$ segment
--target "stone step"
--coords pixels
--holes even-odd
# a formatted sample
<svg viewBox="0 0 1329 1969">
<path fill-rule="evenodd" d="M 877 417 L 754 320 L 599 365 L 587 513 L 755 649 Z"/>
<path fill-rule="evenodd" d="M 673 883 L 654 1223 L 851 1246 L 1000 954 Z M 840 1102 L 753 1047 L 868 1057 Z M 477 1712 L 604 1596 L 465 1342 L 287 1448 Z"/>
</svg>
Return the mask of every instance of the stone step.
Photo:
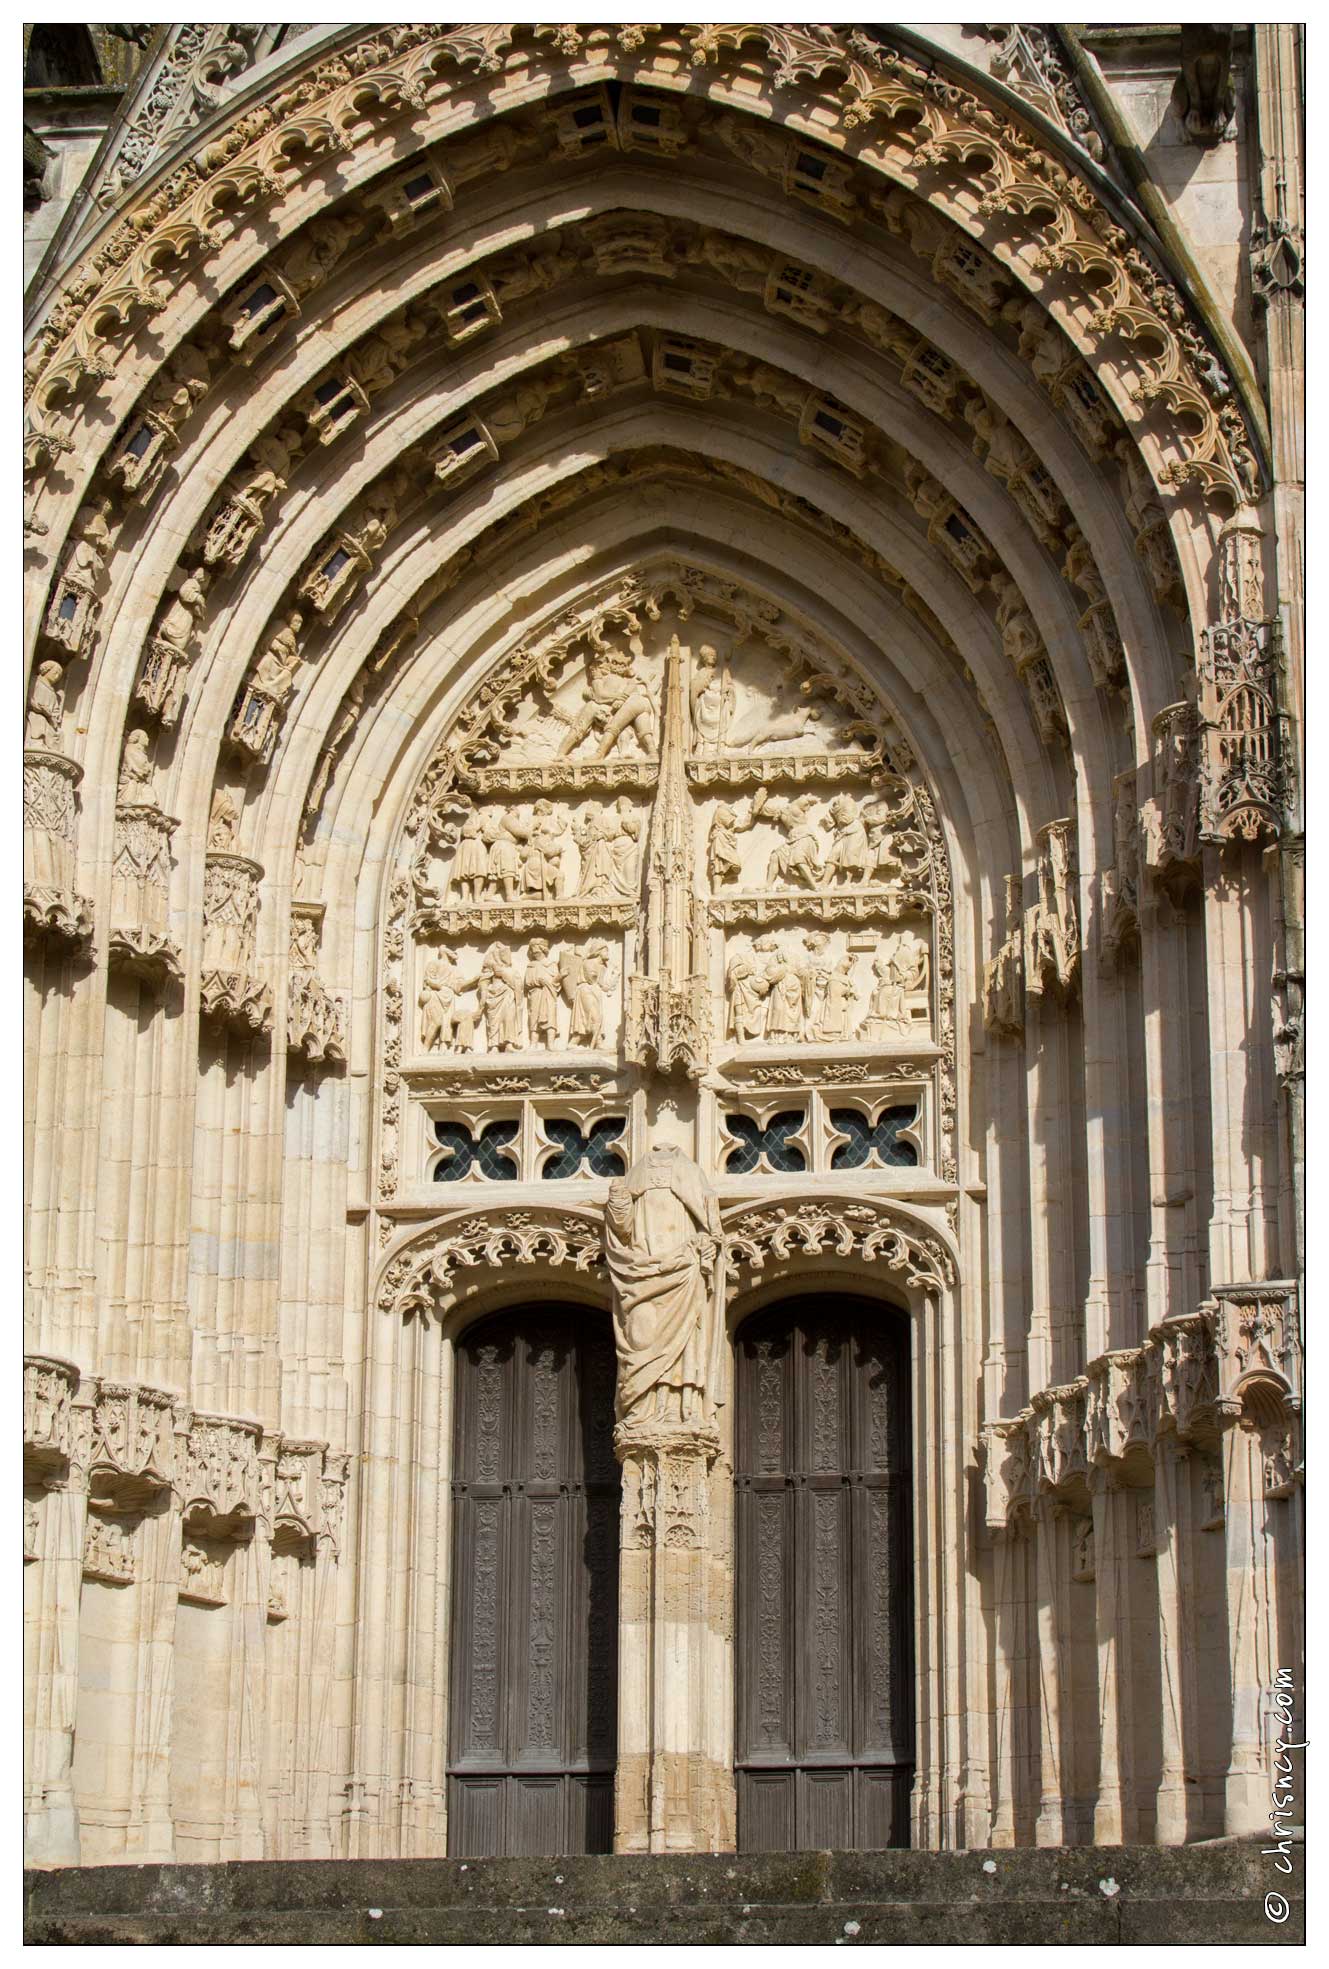
<svg viewBox="0 0 1329 1969">
<path fill-rule="evenodd" d="M 1301 1854 L 1289 1879 L 1251 1842 L 1220 1841 L 1184 1848 L 1078 1848 L 959 1853 L 605 1856 L 547 1860 L 238 1862 L 200 1866 L 159 1864 L 30 1871 L 25 1877 L 25 1941 L 30 1944 L 510 1944 L 597 1945 L 610 1944 L 1147 1944 L 1300 1942 L 1305 1938 Z M 1284 1895 L 1290 1913 L 1281 1924 L 1265 1913 L 1265 1895 Z"/>
</svg>

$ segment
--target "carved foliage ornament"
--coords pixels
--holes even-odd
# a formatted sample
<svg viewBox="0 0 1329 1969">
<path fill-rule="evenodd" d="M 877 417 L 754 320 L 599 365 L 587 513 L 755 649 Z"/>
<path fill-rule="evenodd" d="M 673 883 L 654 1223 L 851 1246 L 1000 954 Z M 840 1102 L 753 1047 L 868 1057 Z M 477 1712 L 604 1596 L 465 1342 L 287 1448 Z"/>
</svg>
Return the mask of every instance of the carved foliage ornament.
<svg viewBox="0 0 1329 1969">
<path fill-rule="evenodd" d="M 908 1285 L 936 1293 L 956 1283 L 956 1263 L 943 1239 L 884 1203 L 860 1201 L 824 1204 L 801 1200 L 745 1209 L 724 1219 L 725 1244 L 731 1268 L 755 1273 L 794 1256 L 813 1257 L 823 1254 L 851 1258 L 899 1273 Z"/>
<path fill-rule="evenodd" d="M 376 1294 L 379 1310 L 404 1318 L 434 1319 L 453 1296 L 452 1273 L 459 1268 L 488 1267 L 497 1271 L 523 1266 L 594 1271 L 604 1263 L 601 1225 L 596 1217 L 547 1208 L 500 1209 L 484 1214 L 449 1219 L 421 1234 L 389 1259 Z"/>
<path fill-rule="evenodd" d="M 619 28 L 616 33 L 638 76 L 656 51 L 667 58 L 680 49 L 693 67 L 749 65 L 758 49 L 774 86 L 814 91 L 846 132 L 867 127 L 889 170 L 916 183 L 940 166 L 973 177 L 984 217 L 1001 221 L 1012 240 L 1038 240 L 1035 266 L 1058 274 L 1097 304 L 1086 325 L 1093 336 L 1131 340 L 1144 378 L 1134 394 L 1200 426 L 1164 475 L 1236 498 L 1243 481 L 1256 493 L 1258 470 L 1239 412 L 1219 421 L 1211 405 L 1229 389 L 1182 298 L 1110 216 L 1086 181 L 1053 157 L 1008 114 L 866 33 L 762 24 Z M 607 54 L 613 30 L 494 24 L 440 30 L 432 27 L 378 27 L 332 56 L 316 50 L 264 101 L 249 104 L 199 146 L 190 167 L 128 199 L 122 221 L 70 279 L 36 340 L 24 372 L 39 418 L 89 380 L 112 373 L 111 344 L 165 305 L 182 269 L 217 246 L 233 211 L 290 186 L 352 143 L 350 132 L 455 89 L 447 68 L 492 74 L 535 51 L 546 63 Z M 780 175 L 793 195 L 803 194 L 796 144 Z M 814 203 L 826 202 L 825 168 L 807 181 Z"/>
</svg>

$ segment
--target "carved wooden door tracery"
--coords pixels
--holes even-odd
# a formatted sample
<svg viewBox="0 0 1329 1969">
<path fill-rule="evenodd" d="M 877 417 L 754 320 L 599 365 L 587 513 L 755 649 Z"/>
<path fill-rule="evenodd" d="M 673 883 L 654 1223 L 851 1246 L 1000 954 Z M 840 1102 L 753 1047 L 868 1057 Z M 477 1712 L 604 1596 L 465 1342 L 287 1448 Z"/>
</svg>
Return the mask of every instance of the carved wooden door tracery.
<svg viewBox="0 0 1329 1969">
<path fill-rule="evenodd" d="M 737 1577 L 737 1823 L 739 1850 L 866 1849 L 909 1845 L 909 1802 L 914 1764 L 909 1358 L 907 1320 L 879 1307 L 831 1296 L 788 1302 L 745 1323 L 737 1338 L 736 1493 Z"/>
<path fill-rule="evenodd" d="M 615 1357 L 608 1319 L 582 1308 L 539 1305 L 483 1321 L 458 1341 L 454 1439 L 451 1688 L 448 1800 L 449 1853 L 454 1856 L 571 1854 L 612 1850 L 616 1729 L 620 1475 L 612 1446 Z"/>
</svg>

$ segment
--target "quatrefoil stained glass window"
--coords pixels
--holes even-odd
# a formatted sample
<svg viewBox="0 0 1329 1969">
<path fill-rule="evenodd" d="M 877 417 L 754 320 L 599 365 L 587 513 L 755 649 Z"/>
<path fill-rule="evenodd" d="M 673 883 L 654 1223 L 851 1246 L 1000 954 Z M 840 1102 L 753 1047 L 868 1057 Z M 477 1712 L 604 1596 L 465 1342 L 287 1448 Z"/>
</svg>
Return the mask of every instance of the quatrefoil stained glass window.
<svg viewBox="0 0 1329 1969">
<path fill-rule="evenodd" d="M 448 1121 L 437 1121 L 434 1126 L 435 1137 L 444 1152 L 434 1167 L 433 1180 L 437 1182 L 453 1182 L 462 1180 L 475 1168 L 484 1179 L 496 1181 L 516 1181 L 519 1174 L 516 1158 L 504 1152 L 516 1141 L 519 1123 L 514 1119 L 489 1123 L 481 1131 L 477 1142 L 471 1130 L 462 1124 Z"/>
<path fill-rule="evenodd" d="M 542 1174 L 544 1180 L 558 1180 L 584 1173 L 594 1176 L 613 1177 L 625 1173 L 624 1159 L 613 1146 L 623 1135 L 626 1125 L 624 1117 L 606 1117 L 594 1123 L 585 1135 L 573 1120 L 547 1117 L 543 1123 L 545 1133 L 559 1148 L 545 1163 Z"/>
<path fill-rule="evenodd" d="M 803 1149 L 789 1139 L 805 1126 L 806 1114 L 802 1111 L 785 1111 L 774 1116 L 763 1126 L 741 1114 L 725 1115 L 723 1124 L 739 1144 L 727 1154 L 724 1171 L 728 1174 L 745 1174 L 763 1169 L 777 1173 L 796 1173 L 806 1171 L 807 1163 Z"/>
<path fill-rule="evenodd" d="M 918 1165 L 918 1152 L 913 1144 L 899 1139 L 903 1131 L 917 1123 L 918 1110 L 913 1105 L 886 1108 L 873 1123 L 863 1111 L 852 1109 L 831 1110 L 830 1119 L 833 1130 L 848 1139 L 835 1146 L 830 1165 L 835 1170 L 865 1167 L 875 1156 L 878 1166 L 912 1167 Z"/>
</svg>

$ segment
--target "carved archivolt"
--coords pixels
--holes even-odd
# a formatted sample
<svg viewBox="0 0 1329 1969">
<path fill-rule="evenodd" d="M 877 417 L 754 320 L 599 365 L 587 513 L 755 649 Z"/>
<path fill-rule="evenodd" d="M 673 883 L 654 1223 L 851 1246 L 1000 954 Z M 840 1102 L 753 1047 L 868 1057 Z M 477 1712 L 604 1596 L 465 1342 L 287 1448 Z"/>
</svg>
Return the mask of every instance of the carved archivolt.
<svg viewBox="0 0 1329 1969">
<path fill-rule="evenodd" d="M 25 372 L 38 427 L 91 381 L 111 375 L 115 348 L 146 318 L 163 312 L 184 271 L 199 267 L 231 237 L 250 203 L 292 191 L 330 156 L 349 151 L 364 128 L 398 121 L 453 93 L 458 70 L 490 76 L 534 57 L 554 69 L 626 54 L 640 80 L 661 57 L 660 82 L 668 88 L 679 54 L 694 68 L 732 69 L 758 62 L 776 89 L 796 89 L 824 114 L 839 140 L 860 131 L 859 170 L 847 162 L 800 177 L 799 137 L 756 124 L 737 133 L 739 151 L 797 195 L 848 218 L 862 198 L 891 204 L 861 165 L 926 191 L 968 229 L 974 219 L 940 176 L 967 178 L 967 205 L 1009 246 L 1011 274 L 1054 274 L 1081 304 L 1076 326 L 1105 351 L 1124 342 L 1133 360 L 1135 401 L 1169 414 L 1182 456 L 1163 469 L 1165 480 L 1192 481 L 1235 502 L 1259 489 L 1254 449 L 1225 376 L 1176 288 L 1111 216 L 1078 166 L 1055 159 L 1007 113 L 863 32 L 757 24 L 577 29 L 497 24 L 450 29 L 381 28 L 289 75 L 271 97 L 241 109 L 166 180 L 149 184 L 69 281 L 33 347 Z M 939 262 L 962 243 L 937 218 Z"/>
</svg>

